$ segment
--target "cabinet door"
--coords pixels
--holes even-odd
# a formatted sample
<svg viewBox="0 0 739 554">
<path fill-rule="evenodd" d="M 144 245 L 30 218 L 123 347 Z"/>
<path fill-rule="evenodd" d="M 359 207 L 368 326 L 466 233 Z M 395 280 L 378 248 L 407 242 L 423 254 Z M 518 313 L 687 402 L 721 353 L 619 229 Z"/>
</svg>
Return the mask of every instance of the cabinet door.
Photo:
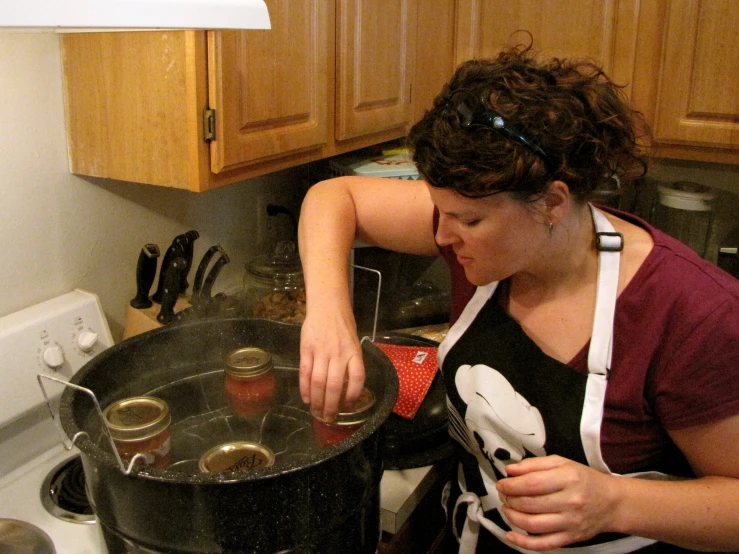
<svg viewBox="0 0 739 554">
<path fill-rule="evenodd" d="M 61 35 L 61 49 L 64 74 L 64 96 L 71 172 L 78 174 L 194 190 L 198 190 L 208 178 L 207 163 L 208 151 L 202 137 L 202 109 L 206 102 L 205 75 L 206 71 L 205 32 L 196 31 L 153 31 L 149 32 L 75 33 Z"/>
<path fill-rule="evenodd" d="M 654 135 L 658 142 L 706 145 L 722 148 L 739 148 L 739 34 L 739 11 L 735 0 L 682 0 L 670 2 L 668 8 L 656 114 L 654 124 Z"/>
<path fill-rule="evenodd" d="M 456 0 L 424 0 L 418 5 L 417 28 L 417 39 L 415 65 L 415 74 L 413 86 L 413 123 L 418 122 L 433 105 L 433 101 L 441 91 L 443 86 L 453 75 L 455 67 L 454 53 L 456 13 Z"/>
<path fill-rule="evenodd" d="M 412 117 L 411 92 L 414 63 L 416 25 L 416 0 L 337 0 L 336 58 L 336 122 L 335 137 L 339 141 L 408 125 Z"/>
<path fill-rule="evenodd" d="M 209 86 L 210 106 L 216 113 L 216 138 L 211 144 L 211 170 L 216 173 L 236 167 L 296 152 L 319 148 L 329 141 L 327 116 L 330 105 L 328 77 L 329 71 L 329 49 L 333 48 L 334 0 L 267 0 L 272 30 L 216 31 L 208 33 Z"/>
<path fill-rule="evenodd" d="M 527 44 L 531 40 L 524 31 L 528 31 L 533 37 L 533 49 L 545 56 L 591 58 L 602 64 L 605 70 L 614 80 L 618 80 L 633 53 L 633 47 L 626 42 L 619 44 L 623 37 L 618 33 L 617 18 L 634 16 L 636 0 L 607 0 L 584 2 L 580 0 L 458 0 L 457 63 L 474 58 L 494 57 L 503 47 L 521 43 Z"/>
</svg>

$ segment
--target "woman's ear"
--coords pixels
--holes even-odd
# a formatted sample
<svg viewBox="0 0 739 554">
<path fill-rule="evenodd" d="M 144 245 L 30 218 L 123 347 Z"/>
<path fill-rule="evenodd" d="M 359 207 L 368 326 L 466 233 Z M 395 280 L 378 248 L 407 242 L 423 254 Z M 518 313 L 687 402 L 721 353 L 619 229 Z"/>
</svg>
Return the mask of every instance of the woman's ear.
<svg viewBox="0 0 739 554">
<path fill-rule="evenodd" d="M 566 216 L 570 208 L 572 200 L 572 196 L 567 184 L 560 180 L 555 180 L 550 184 L 543 197 L 545 213 L 549 223 L 555 225 L 561 222 Z"/>
</svg>

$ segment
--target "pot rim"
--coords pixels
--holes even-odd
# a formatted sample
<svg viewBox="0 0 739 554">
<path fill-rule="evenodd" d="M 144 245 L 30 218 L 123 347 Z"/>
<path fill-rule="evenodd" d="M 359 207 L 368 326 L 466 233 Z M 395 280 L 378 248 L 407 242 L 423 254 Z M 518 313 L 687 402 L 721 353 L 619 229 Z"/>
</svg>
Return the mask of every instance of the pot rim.
<svg viewBox="0 0 739 554">
<path fill-rule="evenodd" d="M 367 366 L 367 356 L 373 357 L 386 368 L 385 391 L 377 400 L 374 411 L 361 427 L 345 440 L 305 455 L 299 466 L 278 463 L 266 468 L 244 472 L 191 474 L 169 469 L 160 469 L 150 466 L 137 465 L 132 468 L 129 477 L 179 484 L 201 484 L 216 485 L 266 480 L 311 469 L 351 450 L 379 431 L 391 413 L 398 395 L 399 382 L 393 364 L 380 349 L 369 341 L 361 341 Z M 155 329 L 124 340 L 103 351 L 83 366 L 68 382 L 83 387 L 85 378 L 98 367 L 125 348 L 134 350 L 138 344 L 142 344 L 161 334 L 173 333 L 180 329 L 206 324 L 213 325 L 250 321 L 269 326 L 300 332 L 300 325 L 258 318 L 231 317 L 227 318 L 208 318 Z M 113 453 L 102 449 L 77 424 L 72 405 L 76 395 L 85 393 L 67 387 L 63 392 L 59 410 L 59 416 L 64 433 L 71 439 L 81 433 L 73 443 L 83 455 L 91 458 L 104 465 L 122 471 Z M 275 364 L 276 368 L 284 366 Z"/>
</svg>

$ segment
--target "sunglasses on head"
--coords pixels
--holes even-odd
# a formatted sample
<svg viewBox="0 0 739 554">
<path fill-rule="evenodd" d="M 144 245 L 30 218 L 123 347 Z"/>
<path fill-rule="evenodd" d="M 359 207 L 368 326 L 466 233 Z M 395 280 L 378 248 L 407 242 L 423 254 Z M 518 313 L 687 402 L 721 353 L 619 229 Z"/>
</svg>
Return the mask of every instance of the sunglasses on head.
<svg viewBox="0 0 739 554">
<path fill-rule="evenodd" d="M 488 106 L 484 99 L 466 91 L 458 91 L 453 94 L 448 101 L 448 105 L 452 106 L 458 115 L 461 126 L 467 128 L 474 124 L 491 128 L 506 139 L 523 146 L 542 159 L 549 167 L 551 162 L 548 156 L 538 145 L 528 138 L 516 127 L 510 123 Z"/>
</svg>

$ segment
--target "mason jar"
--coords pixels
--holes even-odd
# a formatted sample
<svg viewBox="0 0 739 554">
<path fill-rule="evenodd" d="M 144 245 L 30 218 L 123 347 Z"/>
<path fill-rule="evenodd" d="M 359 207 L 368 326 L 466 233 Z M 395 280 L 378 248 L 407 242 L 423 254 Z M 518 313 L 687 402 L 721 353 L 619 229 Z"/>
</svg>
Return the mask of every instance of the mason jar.
<svg viewBox="0 0 739 554">
<path fill-rule="evenodd" d="M 331 446 L 348 438 L 370 417 L 375 401 L 375 396 L 366 386 L 360 394 L 359 398 L 353 404 L 348 404 L 345 400 L 341 400 L 335 420 L 329 421 L 322 414 L 312 409 L 314 435 L 317 443 L 323 447 Z"/>
<path fill-rule="evenodd" d="M 124 461 L 130 462 L 136 454 L 142 454 L 145 458 L 141 463 L 162 469 L 169 467 L 169 455 L 171 448 L 171 417 L 168 406 L 165 401 L 154 397 L 130 397 L 115 402 L 107 407 L 103 412 L 104 420 L 119 454 Z"/>
<path fill-rule="evenodd" d="M 227 398 L 232 411 L 238 416 L 247 417 L 257 416 L 265 414 L 274 404 L 276 388 L 276 378 L 271 354 L 262 349 L 254 347 L 244 347 L 231 352 L 226 359 L 224 385 Z"/>
</svg>

